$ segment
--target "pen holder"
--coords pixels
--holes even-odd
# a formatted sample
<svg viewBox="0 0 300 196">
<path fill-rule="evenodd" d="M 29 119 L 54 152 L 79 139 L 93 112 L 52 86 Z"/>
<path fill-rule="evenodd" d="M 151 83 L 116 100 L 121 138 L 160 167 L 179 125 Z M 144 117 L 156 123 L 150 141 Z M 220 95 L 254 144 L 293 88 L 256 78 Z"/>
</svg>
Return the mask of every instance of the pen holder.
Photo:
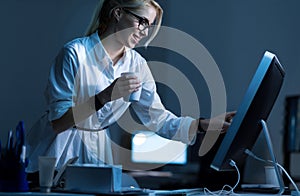
<svg viewBox="0 0 300 196">
<path fill-rule="evenodd" d="M 25 171 L 26 165 L 15 158 L 8 158 L 6 159 L 1 159 L 0 162 L 0 191 L 5 192 L 24 192 L 29 190 L 28 184 Z"/>
</svg>

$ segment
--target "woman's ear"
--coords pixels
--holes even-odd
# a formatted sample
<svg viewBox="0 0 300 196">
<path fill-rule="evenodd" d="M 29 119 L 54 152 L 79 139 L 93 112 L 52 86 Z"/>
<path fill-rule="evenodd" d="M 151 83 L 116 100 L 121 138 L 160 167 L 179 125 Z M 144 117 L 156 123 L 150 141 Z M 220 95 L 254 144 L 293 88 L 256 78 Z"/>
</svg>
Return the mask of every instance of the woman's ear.
<svg viewBox="0 0 300 196">
<path fill-rule="evenodd" d="M 113 11 L 113 16 L 116 20 L 118 22 L 120 20 L 122 12 L 121 14 L 121 8 L 115 8 Z"/>
</svg>

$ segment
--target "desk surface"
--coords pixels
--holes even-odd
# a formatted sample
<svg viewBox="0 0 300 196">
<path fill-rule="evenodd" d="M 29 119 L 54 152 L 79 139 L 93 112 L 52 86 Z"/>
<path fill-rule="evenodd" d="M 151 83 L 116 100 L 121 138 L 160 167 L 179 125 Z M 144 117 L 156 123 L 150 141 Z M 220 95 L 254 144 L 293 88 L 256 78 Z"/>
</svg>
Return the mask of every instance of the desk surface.
<svg viewBox="0 0 300 196">
<path fill-rule="evenodd" d="M 121 194 L 123 193 L 118 194 L 118 193 L 108 195 L 147 195 L 153 196 L 160 195 L 184 195 L 203 196 L 212 195 L 212 193 L 204 192 L 203 190 L 195 189 L 179 189 L 181 190 L 176 190 L 172 191 L 168 190 L 149 190 L 143 193 L 144 194 L 134 193 L 127 194 L 125 193 Z M 5 195 L 5 196 L 9 195 L 14 196 L 26 196 L 30 195 L 37 196 L 96 196 L 107 195 L 109 194 L 103 194 L 73 193 L 52 192 L 51 193 L 31 192 L 0 192 L 0 196 Z M 272 196 L 277 194 L 256 193 L 237 193 L 235 192 L 231 194 L 225 194 L 227 195 L 242 196 Z M 214 193 L 214 194 L 219 195 L 225 195 L 221 193 L 215 192 Z M 286 195 L 292 195 L 290 194 L 283 194 Z M 300 196 L 299 192 L 297 196 Z M 297 194 L 291 194 L 296 196 Z"/>
<path fill-rule="evenodd" d="M 6 195 L 15 196 L 13 195 L 18 196 L 27 196 L 31 195 L 36 196 L 47 196 L 45 195 L 50 196 L 94 196 L 94 194 L 85 194 L 73 193 L 69 193 L 53 192 L 49 193 L 35 192 L 0 192 L 0 195 L 3 196 L 8 196 Z"/>
</svg>

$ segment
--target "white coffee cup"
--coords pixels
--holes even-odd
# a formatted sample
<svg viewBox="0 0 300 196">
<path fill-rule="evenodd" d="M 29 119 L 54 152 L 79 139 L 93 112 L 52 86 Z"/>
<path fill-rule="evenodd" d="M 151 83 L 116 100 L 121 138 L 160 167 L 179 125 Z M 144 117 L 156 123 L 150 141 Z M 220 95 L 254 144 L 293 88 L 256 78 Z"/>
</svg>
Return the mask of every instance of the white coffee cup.
<svg viewBox="0 0 300 196">
<path fill-rule="evenodd" d="M 142 88 L 140 87 L 138 90 L 133 92 L 127 96 L 123 97 L 124 101 L 131 102 L 138 102 L 140 100 L 141 92 Z M 133 76 L 131 75 L 139 77 L 138 74 L 139 73 L 133 72 L 125 72 L 120 75 L 122 76 Z"/>
<path fill-rule="evenodd" d="M 278 180 L 274 166 L 267 166 L 263 167 L 265 168 L 265 178 L 266 184 L 274 185 L 274 187 L 279 187 L 279 183 Z"/>
</svg>

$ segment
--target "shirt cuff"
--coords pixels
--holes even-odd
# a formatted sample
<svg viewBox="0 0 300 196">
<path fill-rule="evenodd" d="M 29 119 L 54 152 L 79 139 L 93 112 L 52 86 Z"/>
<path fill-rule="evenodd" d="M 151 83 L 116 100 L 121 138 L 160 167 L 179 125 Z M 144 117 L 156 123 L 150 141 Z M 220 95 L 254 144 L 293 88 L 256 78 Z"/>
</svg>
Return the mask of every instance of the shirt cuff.
<svg viewBox="0 0 300 196">
<path fill-rule="evenodd" d="M 197 132 L 195 130 L 195 135 L 191 137 L 189 135 L 189 130 L 192 123 L 195 119 L 194 119 L 190 117 L 184 117 L 181 122 L 178 130 L 176 134 L 175 133 L 175 138 L 177 138 L 182 142 L 189 145 L 193 145 L 195 143 L 196 139 Z"/>
<path fill-rule="evenodd" d="M 48 120 L 51 121 L 58 119 L 64 115 L 68 110 L 71 106 L 72 108 L 72 103 L 69 101 L 59 101 L 61 102 L 57 102 L 49 105 L 48 108 L 49 111 Z"/>
</svg>

